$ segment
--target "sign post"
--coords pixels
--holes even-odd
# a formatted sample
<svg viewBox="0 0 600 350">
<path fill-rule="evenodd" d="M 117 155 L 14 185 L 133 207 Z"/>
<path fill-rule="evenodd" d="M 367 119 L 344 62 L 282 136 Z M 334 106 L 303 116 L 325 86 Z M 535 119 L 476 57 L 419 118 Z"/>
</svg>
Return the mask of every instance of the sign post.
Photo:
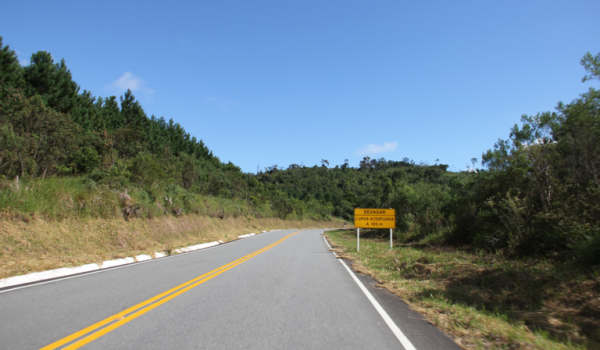
<svg viewBox="0 0 600 350">
<path fill-rule="evenodd" d="M 392 230 L 396 228 L 396 217 L 395 209 L 367 208 L 355 208 L 354 213 L 354 222 L 357 229 L 357 251 L 359 251 L 359 243 L 360 237 L 359 232 L 360 228 L 376 228 L 381 229 L 390 228 L 390 249 L 393 245 L 392 238 Z"/>
</svg>

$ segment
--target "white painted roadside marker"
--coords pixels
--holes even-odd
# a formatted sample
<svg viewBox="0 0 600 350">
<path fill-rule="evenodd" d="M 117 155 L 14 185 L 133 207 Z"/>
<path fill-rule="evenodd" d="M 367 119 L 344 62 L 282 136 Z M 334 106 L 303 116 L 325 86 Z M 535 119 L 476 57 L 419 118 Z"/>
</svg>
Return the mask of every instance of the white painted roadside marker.
<svg viewBox="0 0 600 350">
<path fill-rule="evenodd" d="M 168 256 L 162 252 L 155 252 L 153 257 L 149 255 L 139 255 L 134 258 L 130 257 L 106 261 L 100 264 L 88 264 L 71 268 L 62 268 L 38 272 L 17 276 L 0 279 L 0 288 L 16 286 L 23 284 L 43 281 L 49 279 L 68 276 L 98 270 L 125 265 L 136 262 L 140 262 Z M 225 243 L 221 240 L 217 241 L 180 248 L 172 251 L 177 254 L 208 248 Z M 238 236 L 241 238 L 257 235 L 254 233 Z"/>
<path fill-rule="evenodd" d="M 342 259 L 338 259 L 348 272 L 381 316 L 405 349 L 408 350 L 417 350 L 394 322 L 383 308 L 366 288 L 362 283 L 356 276 L 354 272 L 350 269 Z M 325 237 L 323 238 L 329 249 L 332 249 Z M 337 257 L 337 253 L 333 252 L 336 257 Z"/>
<path fill-rule="evenodd" d="M 149 255 L 139 255 L 135 257 L 135 258 L 137 262 L 143 261 L 150 260 L 153 258 Z"/>
<path fill-rule="evenodd" d="M 1 279 L 0 280 L 0 288 L 5 287 L 22 284 L 28 283 L 35 282 L 42 280 L 66 276 L 74 274 L 82 273 L 97 270 L 101 268 L 96 264 L 87 264 L 72 268 L 62 268 L 33 273 Z"/>
<path fill-rule="evenodd" d="M 193 251 L 206 248 L 209 247 L 215 246 L 221 243 L 215 241 L 215 242 L 211 242 L 192 246 L 185 247 L 180 249 L 181 252 L 186 252 Z"/>
<path fill-rule="evenodd" d="M 249 233 L 251 234 L 246 234 L 238 236 L 238 238 L 245 238 L 247 237 L 257 235 L 254 233 Z"/>
<path fill-rule="evenodd" d="M 0 280 L 0 288 L 11 287 L 10 289 L 4 290 L 0 290 L 0 294 L 16 290 L 54 282 L 75 278 L 106 271 L 106 268 L 102 268 L 97 264 L 88 264 L 71 268 L 62 268 L 6 278 Z M 145 263 L 160 258 L 167 257 L 166 253 L 160 252 L 154 252 L 154 258 L 150 255 L 139 255 L 134 258 L 127 258 L 110 261 L 105 261 L 102 265 L 108 263 L 106 267 L 112 267 L 110 265 L 117 269 L 130 266 L 130 262 L 140 262 Z M 218 241 L 197 245 L 192 247 L 202 247 L 194 250 L 208 248 L 225 243 L 222 241 Z M 122 260 L 128 261 L 125 264 L 121 263 Z M 190 247 L 186 247 L 179 250 L 182 251 Z M 53 279 L 58 277 L 65 277 L 60 279 Z M 176 255 L 172 255 L 168 257 L 175 257 Z M 19 285 L 26 284 L 22 286 Z"/>
<path fill-rule="evenodd" d="M 135 262 L 135 259 L 131 258 L 132 257 L 127 257 L 127 258 L 105 261 L 103 262 L 100 268 L 103 269 L 118 266 Z"/>
</svg>

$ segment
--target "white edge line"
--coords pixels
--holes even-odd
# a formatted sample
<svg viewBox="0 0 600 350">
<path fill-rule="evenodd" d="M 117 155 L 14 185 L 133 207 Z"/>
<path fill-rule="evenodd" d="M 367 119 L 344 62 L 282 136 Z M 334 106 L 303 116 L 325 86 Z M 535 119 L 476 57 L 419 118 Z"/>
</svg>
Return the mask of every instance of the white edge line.
<svg viewBox="0 0 600 350">
<path fill-rule="evenodd" d="M 326 244 L 329 248 L 329 249 L 333 249 L 332 248 L 325 237 L 324 235 L 323 238 Z M 334 252 L 332 253 L 336 256 L 338 255 Z M 323 235 L 324 231 L 323 233 L 320 234 Z"/>
<path fill-rule="evenodd" d="M 16 285 L 1 287 L 0 288 L 7 288 L 4 290 L 0 290 L 0 294 L 12 291 L 36 286 L 85 276 L 108 271 L 134 266 L 141 264 L 182 256 L 184 254 L 177 254 L 158 258 L 154 258 L 149 260 L 137 261 L 135 264 L 129 263 L 109 268 L 102 268 L 98 264 L 99 268 L 86 272 L 78 272 L 72 276 L 67 275 L 52 277 L 54 279 L 45 281 L 44 280 L 23 282 L 29 284 L 22 286 Z M 224 243 L 222 243 L 201 249 L 189 251 L 184 253 L 191 253 L 204 251 L 216 248 Z M 242 239 L 237 239 L 226 243 L 234 243 Z M 22 275 L 6 278 L 14 278 L 24 276 L 28 275 Z M 271 231 L 267 231 L 266 233 L 273 232 Z M 47 270 L 51 272 L 55 270 Z M 80 266 L 72 268 L 74 269 Z M 35 273 L 41 273 L 40 271 Z"/>
<path fill-rule="evenodd" d="M 346 269 L 353 279 L 358 285 L 363 292 L 381 316 L 405 349 L 408 350 L 417 350 L 394 322 L 383 308 L 375 299 L 372 295 L 360 281 L 355 274 L 347 265 L 342 259 L 337 259 Z M 328 247 L 332 249 L 324 235 L 323 238 Z M 333 252 L 336 257 L 337 258 L 337 254 Z"/>
</svg>

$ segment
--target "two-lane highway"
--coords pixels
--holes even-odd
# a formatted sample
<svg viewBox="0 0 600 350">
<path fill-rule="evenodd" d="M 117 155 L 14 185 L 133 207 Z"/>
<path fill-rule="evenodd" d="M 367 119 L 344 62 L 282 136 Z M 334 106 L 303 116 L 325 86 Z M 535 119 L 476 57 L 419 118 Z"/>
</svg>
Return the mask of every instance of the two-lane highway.
<svg viewBox="0 0 600 350">
<path fill-rule="evenodd" d="M 271 232 L 204 250 L 19 288 L 0 291 L 0 349 L 237 349 L 400 349 L 413 347 L 417 349 L 458 348 L 449 339 L 411 312 L 398 309 L 398 302 L 369 286 L 361 288 L 357 281 L 331 252 L 320 234 L 322 230 L 288 230 Z M 370 299 L 368 289 L 389 314 L 388 322 Z M 403 344 L 390 325 L 390 320 L 406 338 Z"/>
</svg>

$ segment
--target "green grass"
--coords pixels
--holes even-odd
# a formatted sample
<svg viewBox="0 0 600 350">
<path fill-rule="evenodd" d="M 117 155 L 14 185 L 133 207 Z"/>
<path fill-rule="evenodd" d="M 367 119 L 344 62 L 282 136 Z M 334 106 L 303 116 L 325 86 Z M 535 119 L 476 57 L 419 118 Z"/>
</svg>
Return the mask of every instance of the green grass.
<svg viewBox="0 0 600 350">
<path fill-rule="evenodd" d="M 434 244 L 434 240 L 426 237 L 420 244 L 395 245 L 393 249 L 389 249 L 389 240 L 375 232 L 361 232 L 361 251 L 356 253 L 356 235 L 354 231 L 328 231 L 327 235 L 336 250 L 354 261 L 358 271 L 371 274 L 386 288 L 400 296 L 440 328 L 453 335 L 459 344 L 468 348 L 514 349 L 528 348 L 545 349 L 598 349 L 600 322 L 600 277 L 592 271 L 581 270 L 575 265 L 540 259 L 509 259 L 502 255 L 444 247 Z"/>
<path fill-rule="evenodd" d="M 132 185 L 124 188 L 117 189 L 104 184 L 98 183 L 86 177 L 52 177 L 43 180 L 39 179 L 20 181 L 0 179 L 0 212 L 5 216 L 20 218 L 26 220 L 35 215 L 52 220 L 62 220 L 68 218 L 116 218 L 122 216 L 123 203 L 119 201 L 119 194 L 127 190 L 135 207 L 140 208 L 143 217 L 150 218 L 165 215 L 172 215 L 172 208 L 183 208 L 184 213 L 191 213 L 213 217 L 232 217 L 245 216 L 266 218 L 275 216 L 269 206 L 255 206 L 244 200 L 223 198 L 195 194 L 175 185 L 158 187 L 147 190 Z"/>
<path fill-rule="evenodd" d="M 50 219 L 62 219 L 68 217 L 84 217 L 88 216 L 103 217 L 116 217 L 120 211 L 120 206 L 118 200 L 118 194 L 111 191 L 107 188 L 98 186 L 94 183 L 84 178 L 50 178 L 45 180 L 15 181 L 8 181 L 4 180 L 0 182 L 0 210 L 18 215 L 41 215 Z"/>
</svg>

